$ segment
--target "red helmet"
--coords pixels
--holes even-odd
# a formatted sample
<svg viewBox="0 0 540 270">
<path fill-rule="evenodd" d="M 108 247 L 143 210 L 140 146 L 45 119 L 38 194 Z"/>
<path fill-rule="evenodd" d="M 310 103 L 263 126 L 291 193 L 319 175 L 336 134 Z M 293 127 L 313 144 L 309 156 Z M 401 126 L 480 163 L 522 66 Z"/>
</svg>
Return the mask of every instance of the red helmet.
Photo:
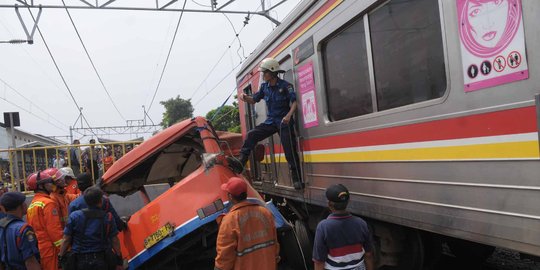
<svg viewBox="0 0 540 270">
<path fill-rule="evenodd" d="M 27 187 L 31 190 L 37 190 L 39 184 L 40 185 L 41 184 L 52 183 L 53 180 L 51 176 L 43 171 L 43 172 L 38 171 L 37 173 L 34 173 L 30 175 L 27 179 L 26 183 Z"/>
</svg>

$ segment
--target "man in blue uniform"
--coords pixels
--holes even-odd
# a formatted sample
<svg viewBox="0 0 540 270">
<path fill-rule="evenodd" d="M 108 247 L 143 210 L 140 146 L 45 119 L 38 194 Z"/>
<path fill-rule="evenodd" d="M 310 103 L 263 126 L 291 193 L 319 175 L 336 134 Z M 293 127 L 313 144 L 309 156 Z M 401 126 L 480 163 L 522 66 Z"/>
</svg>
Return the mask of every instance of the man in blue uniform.
<svg viewBox="0 0 540 270">
<path fill-rule="evenodd" d="M 102 210 L 108 213 L 111 213 L 116 225 L 118 230 L 121 231 L 125 230 L 127 227 L 126 223 L 119 217 L 116 211 L 107 197 L 103 196 L 102 201 Z M 77 184 L 79 189 L 83 192 L 87 189 L 92 186 L 92 181 L 90 173 L 84 173 L 79 175 L 77 179 Z M 88 207 L 84 198 L 84 196 L 80 196 L 69 204 L 68 213 L 70 214 L 75 211 L 84 209 Z"/>
<path fill-rule="evenodd" d="M 89 208 L 72 212 L 69 216 L 68 221 L 64 230 L 64 239 L 59 254 L 60 262 L 65 262 L 64 256 L 70 244 L 74 255 L 76 259 L 76 269 L 81 270 L 112 269 L 113 265 L 122 266 L 122 259 L 120 245 L 117 228 L 111 214 L 101 210 L 103 192 L 97 187 L 92 187 L 85 190 L 84 195 L 84 199 Z M 112 263 L 109 258 L 114 258 Z"/>
<path fill-rule="evenodd" d="M 278 132 L 279 132 L 281 141 L 286 158 L 290 168 L 294 187 L 298 190 L 303 188 L 299 170 L 299 161 L 296 146 L 296 136 L 294 130 L 293 115 L 295 114 L 297 106 L 296 96 L 293 86 L 288 82 L 279 78 L 277 74 L 283 72 L 280 68 L 279 62 L 272 58 L 267 58 L 262 61 L 258 71 L 263 72 L 263 79 L 265 82 L 261 84 L 259 91 L 252 96 L 248 96 L 242 92 L 240 99 L 250 104 L 255 104 L 264 98 L 267 108 L 267 117 L 266 121 L 248 132 L 247 137 L 242 147 L 240 158 L 242 165 L 245 165 L 251 152 L 258 142 Z"/>
<path fill-rule="evenodd" d="M 33 230 L 27 223 L 22 220 L 23 216 L 26 214 L 27 206 L 25 202 L 26 196 L 19 192 L 6 192 L 0 199 L 0 203 L 6 212 L 6 216 L 0 220 L 0 258 L 1 262 L 0 269 L 27 269 L 36 270 L 40 269 L 39 256 L 39 250 L 37 244 L 37 239 Z"/>
<path fill-rule="evenodd" d="M 371 236 L 366 222 L 360 218 L 353 216 L 346 210 L 349 200 L 350 194 L 346 187 L 340 183 L 327 188 L 326 193 L 329 208 L 332 212 L 330 216 L 318 224 L 316 231 L 313 252 L 313 259 L 315 266 L 315 270 L 331 269 L 338 270 L 374 270 L 373 246 Z"/>
</svg>

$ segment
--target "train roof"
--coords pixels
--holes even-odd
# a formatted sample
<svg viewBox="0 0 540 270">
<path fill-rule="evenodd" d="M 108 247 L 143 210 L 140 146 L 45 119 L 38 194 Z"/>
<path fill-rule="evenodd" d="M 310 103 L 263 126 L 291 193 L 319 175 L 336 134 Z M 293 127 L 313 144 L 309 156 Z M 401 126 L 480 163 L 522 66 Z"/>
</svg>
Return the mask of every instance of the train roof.
<svg viewBox="0 0 540 270">
<path fill-rule="evenodd" d="M 238 78 L 248 70 L 254 69 L 253 65 L 259 64 L 255 60 L 259 58 L 289 29 L 312 7 L 321 0 L 304 0 L 297 5 L 290 14 L 286 16 L 282 23 L 271 32 L 248 57 L 237 74 L 236 78 Z"/>
</svg>

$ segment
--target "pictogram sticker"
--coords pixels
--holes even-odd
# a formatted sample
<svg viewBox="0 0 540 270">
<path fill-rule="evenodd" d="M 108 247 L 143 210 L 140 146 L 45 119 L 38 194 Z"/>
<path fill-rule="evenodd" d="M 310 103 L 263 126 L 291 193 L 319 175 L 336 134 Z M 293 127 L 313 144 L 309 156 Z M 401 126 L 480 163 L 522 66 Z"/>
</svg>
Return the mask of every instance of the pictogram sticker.
<svg viewBox="0 0 540 270">
<path fill-rule="evenodd" d="M 478 75 L 479 71 L 477 66 L 473 64 L 471 65 L 470 65 L 467 71 L 468 76 L 472 79 L 476 78 Z"/>
<path fill-rule="evenodd" d="M 490 61 L 485 61 L 481 63 L 480 69 L 481 73 L 486 76 L 490 74 L 492 69 L 492 66 Z"/>
<path fill-rule="evenodd" d="M 509 67 L 514 68 L 515 68 L 519 67 L 522 61 L 522 57 L 520 53 L 516 51 L 514 51 L 509 54 L 508 59 L 507 57 Z"/>
<path fill-rule="evenodd" d="M 501 55 L 500 55 L 496 57 L 493 62 L 493 69 L 494 67 L 495 71 L 500 72 L 504 71 L 504 68 L 505 70 L 507 64 L 506 61 L 505 57 L 504 57 Z"/>
</svg>

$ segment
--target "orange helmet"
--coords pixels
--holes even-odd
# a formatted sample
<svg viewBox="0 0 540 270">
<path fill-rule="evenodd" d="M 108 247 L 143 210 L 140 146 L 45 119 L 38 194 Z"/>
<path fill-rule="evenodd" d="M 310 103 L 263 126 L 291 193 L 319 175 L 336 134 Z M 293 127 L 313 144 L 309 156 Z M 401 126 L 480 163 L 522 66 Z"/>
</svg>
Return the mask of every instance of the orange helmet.
<svg viewBox="0 0 540 270">
<path fill-rule="evenodd" d="M 27 179 L 26 184 L 30 190 L 37 190 L 38 186 L 41 184 L 52 183 L 53 181 L 52 177 L 48 174 L 44 172 L 39 171 L 36 173 L 34 173 L 30 175 Z"/>
</svg>

